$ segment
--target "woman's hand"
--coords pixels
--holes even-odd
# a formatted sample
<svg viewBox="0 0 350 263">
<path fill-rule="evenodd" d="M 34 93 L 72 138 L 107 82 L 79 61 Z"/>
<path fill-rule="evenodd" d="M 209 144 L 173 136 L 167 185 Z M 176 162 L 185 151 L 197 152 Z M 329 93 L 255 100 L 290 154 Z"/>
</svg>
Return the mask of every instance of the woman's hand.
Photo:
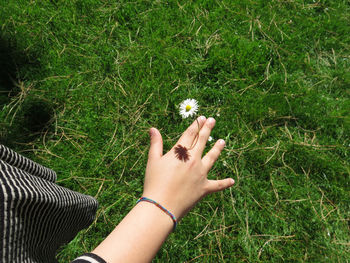
<svg viewBox="0 0 350 263">
<path fill-rule="evenodd" d="M 154 128 L 150 129 L 151 143 L 146 171 L 143 196 L 154 200 L 162 205 L 176 216 L 179 221 L 199 200 L 209 193 L 226 189 L 234 184 L 233 179 L 215 180 L 208 180 L 206 176 L 220 154 L 224 146 L 224 140 L 219 140 L 209 152 L 202 158 L 202 154 L 211 131 L 216 121 L 212 118 L 199 117 L 183 134 L 177 143 L 167 154 L 163 155 L 163 145 L 162 138 L 158 130 Z M 153 204 L 146 202 L 140 202 L 129 212 L 113 231 L 93 252 L 103 258 L 108 262 L 150 262 L 173 229 L 173 222 L 166 214 Z"/>
<path fill-rule="evenodd" d="M 215 121 L 212 117 L 207 119 L 202 115 L 186 130 L 178 141 L 169 152 L 163 155 L 163 144 L 160 132 L 154 128 L 150 128 L 151 143 L 145 177 L 143 196 L 150 198 L 161 204 L 176 216 L 179 221 L 194 205 L 206 195 L 210 193 L 226 189 L 234 184 L 234 180 L 231 178 L 220 180 L 207 180 L 207 174 L 219 156 L 225 145 L 224 140 L 218 140 L 210 151 L 202 158 L 203 152 L 211 131 L 215 125 Z"/>
</svg>

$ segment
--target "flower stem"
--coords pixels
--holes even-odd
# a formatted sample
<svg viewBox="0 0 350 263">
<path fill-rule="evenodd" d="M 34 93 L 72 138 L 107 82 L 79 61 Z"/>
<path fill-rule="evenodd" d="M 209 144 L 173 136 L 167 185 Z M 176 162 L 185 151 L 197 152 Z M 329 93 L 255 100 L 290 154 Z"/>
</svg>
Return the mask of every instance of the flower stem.
<svg viewBox="0 0 350 263">
<path fill-rule="evenodd" d="M 199 137 L 199 131 L 200 131 L 199 127 L 199 123 L 198 118 L 196 119 L 198 130 L 197 134 L 193 141 L 191 147 L 187 150 L 192 150 L 195 146 L 198 141 Z"/>
</svg>

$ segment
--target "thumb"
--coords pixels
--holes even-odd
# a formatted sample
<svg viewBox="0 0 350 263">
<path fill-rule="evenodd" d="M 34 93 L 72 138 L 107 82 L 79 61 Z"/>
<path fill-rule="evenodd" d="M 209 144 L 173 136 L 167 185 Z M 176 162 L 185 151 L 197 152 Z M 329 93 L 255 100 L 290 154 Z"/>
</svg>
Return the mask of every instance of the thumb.
<svg viewBox="0 0 350 263">
<path fill-rule="evenodd" d="M 153 159 L 157 159 L 163 156 L 163 144 L 162 137 L 159 131 L 155 128 L 151 128 L 149 132 L 150 136 L 150 142 L 149 157 L 148 155 L 149 160 Z"/>
<path fill-rule="evenodd" d="M 227 179 L 217 180 L 208 180 L 207 184 L 207 188 L 206 189 L 208 193 L 211 193 L 221 191 L 232 186 L 236 182 L 231 178 L 225 178 Z"/>
</svg>

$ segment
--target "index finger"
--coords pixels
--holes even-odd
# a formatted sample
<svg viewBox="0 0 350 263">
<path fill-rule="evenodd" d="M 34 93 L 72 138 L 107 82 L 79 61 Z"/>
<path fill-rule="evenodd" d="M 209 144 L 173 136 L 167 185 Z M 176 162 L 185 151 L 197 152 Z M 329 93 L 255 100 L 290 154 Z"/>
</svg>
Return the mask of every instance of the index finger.
<svg viewBox="0 0 350 263">
<path fill-rule="evenodd" d="M 203 126 L 206 120 L 206 117 L 204 116 L 200 116 L 187 128 L 178 141 L 177 144 L 179 144 L 187 148 L 187 149 L 191 147 L 198 134 L 200 130 Z"/>
</svg>

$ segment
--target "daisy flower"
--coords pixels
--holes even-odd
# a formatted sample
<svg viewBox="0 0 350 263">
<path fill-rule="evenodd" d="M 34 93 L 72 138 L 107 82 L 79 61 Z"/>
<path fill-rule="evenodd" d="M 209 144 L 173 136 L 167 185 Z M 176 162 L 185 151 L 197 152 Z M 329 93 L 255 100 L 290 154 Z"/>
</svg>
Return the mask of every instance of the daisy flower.
<svg viewBox="0 0 350 263">
<path fill-rule="evenodd" d="M 187 99 L 182 102 L 181 103 L 179 107 L 179 112 L 183 119 L 184 118 L 190 117 L 196 114 L 198 110 L 198 102 L 194 99 Z"/>
<path fill-rule="evenodd" d="M 209 136 L 208 140 L 210 143 L 213 139 L 213 137 L 211 136 Z"/>
</svg>

